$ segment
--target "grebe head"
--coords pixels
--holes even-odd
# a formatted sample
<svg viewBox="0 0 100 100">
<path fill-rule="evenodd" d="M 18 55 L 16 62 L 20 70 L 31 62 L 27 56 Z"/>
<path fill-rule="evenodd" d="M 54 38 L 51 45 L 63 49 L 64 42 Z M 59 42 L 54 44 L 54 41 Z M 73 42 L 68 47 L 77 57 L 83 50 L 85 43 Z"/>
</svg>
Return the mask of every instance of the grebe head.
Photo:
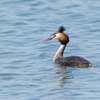
<svg viewBox="0 0 100 100">
<path fill-rule="evenodd" d="M 61 44 L 62 44 L 66 45 L 69 41 L 69 39 L 68 35 L 67 35 L 62 31 L 65 31 L 65 28 L 62 26 L 60 26 L 58 30 L 48 38 L 42 41 L 55 40 L 59 40 Z"/>
</svg>

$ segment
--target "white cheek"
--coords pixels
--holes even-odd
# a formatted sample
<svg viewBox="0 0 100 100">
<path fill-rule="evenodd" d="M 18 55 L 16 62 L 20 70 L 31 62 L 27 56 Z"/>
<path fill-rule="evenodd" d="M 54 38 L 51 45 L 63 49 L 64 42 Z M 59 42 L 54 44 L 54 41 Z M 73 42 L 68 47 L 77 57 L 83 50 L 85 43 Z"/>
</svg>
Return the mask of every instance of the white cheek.
<svg viewBox="0 0 100 100">
<path fill-rule="evenodd" d="M 58 40 L 55 36 L 53 39 L 54 40 Z"/>
<path fill-rule="evenodd" d="M 52 39 L 57 40 L 60 38 L 60 34 L 56 34 L 56 36 Z"/>
</svg>

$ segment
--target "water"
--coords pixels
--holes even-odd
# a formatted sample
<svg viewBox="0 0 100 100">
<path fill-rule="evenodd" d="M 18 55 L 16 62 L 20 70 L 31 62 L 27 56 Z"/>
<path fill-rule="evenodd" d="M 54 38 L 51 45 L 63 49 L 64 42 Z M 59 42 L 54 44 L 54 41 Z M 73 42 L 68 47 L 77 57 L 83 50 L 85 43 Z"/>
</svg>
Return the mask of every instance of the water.
<svg viewBox="0 0 100 100">
<path fill-rule="evenodd" d="M 100 40 L 100 0 L 68 0 L 38 0 L 1 0 L 0 3 L 0 100 L 58 100 L 99 100 L 100 98 Z M 52 61 L 53 57 L 60 45 L 59 41 L 54 41 L 42 42 L 42 40 L 48 37 L 58 29 L 62 24 L 66 29 L 65 33 L 69 35 L 70 39 L 70 43 L 67 45 L 64 56 L 70 56 L 74 55 L 81 56 L 88 60 L 93 64 L 93 68 L 85 68 L 59 67 L 55 67 Z"/>
</svg>

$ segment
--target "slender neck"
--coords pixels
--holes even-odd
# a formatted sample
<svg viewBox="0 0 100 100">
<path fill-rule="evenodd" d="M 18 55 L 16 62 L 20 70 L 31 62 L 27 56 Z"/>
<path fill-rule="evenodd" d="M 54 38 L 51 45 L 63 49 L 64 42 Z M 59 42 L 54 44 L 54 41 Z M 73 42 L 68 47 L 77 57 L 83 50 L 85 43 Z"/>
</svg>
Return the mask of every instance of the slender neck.
<svg viewBox="0 0 100 100">
<path fill-rule="evenodd" d="M 66 46 L 65 44 L 61 44 L 61 45 L 54 57 L 53 61 L 54 63 L 56 59 L 59 58 L 63 58 L 63 54 Z"/>
</svg>

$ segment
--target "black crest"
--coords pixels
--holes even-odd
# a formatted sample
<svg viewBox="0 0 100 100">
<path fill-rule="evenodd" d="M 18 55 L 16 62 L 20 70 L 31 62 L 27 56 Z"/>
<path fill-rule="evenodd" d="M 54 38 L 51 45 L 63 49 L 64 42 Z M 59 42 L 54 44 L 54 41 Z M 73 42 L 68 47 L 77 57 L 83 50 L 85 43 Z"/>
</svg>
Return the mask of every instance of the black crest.
<svg viewBox="0 0 100 100">
<path fill-rule="evenodd" d="M 66 30 L 66 29 L 62 26 L 61 25 L 57 31 L 58 32 L 62 32 Z"/>
</svg>

